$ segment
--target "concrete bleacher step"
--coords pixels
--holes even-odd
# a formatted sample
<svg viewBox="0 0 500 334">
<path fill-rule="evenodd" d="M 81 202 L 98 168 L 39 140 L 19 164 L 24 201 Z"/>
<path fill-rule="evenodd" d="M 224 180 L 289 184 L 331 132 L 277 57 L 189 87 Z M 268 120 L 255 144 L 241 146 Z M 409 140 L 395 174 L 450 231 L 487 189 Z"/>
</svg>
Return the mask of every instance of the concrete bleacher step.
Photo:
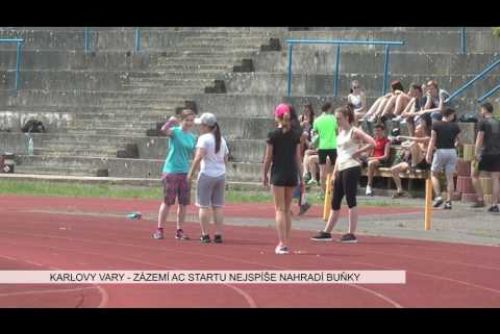
<svg viewBox="0 0 500 334">
<path fill-rule="evenodd" d="M 0 89 L 0 107 L 21 106 L 31 106 L 36 105 L 45 107 L 50 106 L 63 108 L 68 107 L 98 107 L 104 104 L 113 105 L 113 101 L 119 103 L 132 100 L 137 100 L 152 101 L 151 103 L 166 101 L 167 104 L 171 101 L 180 101 L 191 100 L 191 94 L 181 93 L 170 94 L 167 90 L 163 93 L 151 92 L 114 91 L 92 90 L 52 90 L 48 91 L 42 90 L 20 90 L 16 96 L 10 91 Z"/>
<path fill-rule="evenodd" d="M 64 168 L 68 168 L 68 170 L 82 170 L 95 171 L 98 169 L 109 169 L 109 176 L 118 177 L 132 177 L 155 178 L 160 176 L 164 161 L 163 159 L 127 159 L 111 158 L 89 157 L 65 157 L 43 156 L 33 156 L 19 155 L 17 158 L 16 170 L 34 171 L 38 170 L 44 174 L 51 174 L 54 169 L 63 175 Z M 259 183 L 262 165 L 261 163 L 232 162 L 228 164 L 227 173 L 228 180 L 234 180 L 255 182 Z"/>
<path fill-rule="evenodd" d="M 106 148 L 101 148 L 101 147 L 93 149 L 87 148 L 76 148 L 69 146 L 55 146 L 57 147 L 45 148 L 36 148 L 34 151 L 34 155 L 49 156 L 54 156 L 58 157 L 63 156 L 79 156 L 102 157 L 117 157 L 117 148 L 112 147 Z"/>
<path fill-rule="evenodd" d="M 212 73 L 215 71 L 225 71 L 228 69 L 232 69 L 233 64 L 196 64 L 174 63 L 163 63 L 165 64 L 160 64 L 156 66 L 157 70 L 165 72 L 170 71 L 198 71 L 201 73 Z"/>
<path fill-rule="evenodd" d="M 121 128 L 101 126 L 96 126 L 91 125 L 87 126 L 69 126 L 64 129 L 60 130 L 62 132 L 75 134 L 98 135 L 102 135 L 106 134 L 113 135 L 123 135 L 125 132 L 131 136 L 142 136 L 146 135 L 146 131 L 151 127 L 145 127 L 141 128 L 137 127 L 133 127 L 125 129 Z"/>
<path fill-rule="evenodd" d="M 76 168 L 76 169 L 64 166 L 59 168 L 55 167 L 52 167 L 48 169 L 42 168 L 35 166 L 21 165 L 23 166 L 15 166 L 15 174 L 18 175 L 26 174 L 29 175 L 47 175 L 70 176 L 97 176 L 97 169 L 89 169 L 83 168 L 85 169 Z"/>
<path fill-rule="evenodd" d="M 166 86 L 162 87 L 154 86 L 148 86 L 144 87 L 138 86 L 130 85 L 126 87 L 129 91 L 138 93 L 138 94 L 142 93 L 157 92 L 165 92 L 171 94 L 191 94 L 202 93 L 204 90 L 204 86 L 195 87 L 187 86 Z"/>
<path fill-rule="evenodd" d="M 157 80 L 161 81 L 163 78 L 174 79 L 209 79 L 211 80 L 218 79 L 223 75 L 219 70 L 206 70 L 202 71 L 194 70 L 181 71 L 171 70 L 164 70 L 156 72 L 161 76 L 153 78 L 148 78 L 151 80 Z"/>
<path fill-rule="evenodd" d="M 169 78 L 166 75 L 165 78 L 157 78 L 153 80 L 149 79 L 135 79 L 131 80 L 129 84 L 123 86 L 151 87 L 156 88 L 161 88 L 167 86 L 184 86 L 203 87 L 208 86 L 213 84 L 214 79 L 194 78 L 189 79 L 181 78 L 177 79 L 173 78 Z"/>
<path fill-rule="evenodd" d="M 331 28 L 305 32 L 292 32 L 285 28 L 227 28 L 177 27 L 141 29 L 141 52 L 134 52 L 135 30 L 131 28 L 95 29 L 91 39 L 91 53 L 83 53 L 83 32 L 72 29 L 66 31 L 35 28 L 24 36 L 41 38 L 27 42 L 23 59 L 24 85 L 17 95 L 7 90 L 13 82 L 12 72 L 7 72 L 5 85 L 0 88 L 0 118 L 3 112 L 40 115 L 44 112 L 71 116 L 71 123 L 50 123 L 50 133 L 45 141 L 35 137 L 35 153 L 42 155 L 22 158 L 21 171 L 29 165 L 46 173 L 94 173 L 100 168 L 110 168 L 110 175 L 149 178 L 159 176 L 168 140 L 164 137 L 145 137 L 145 130 L 172 114 L 188 100 L 196 102 L 199 112 L 210 111 L 218 116 L 223 133 L 227 137 L 234 160 L 228 168 L 229 178 L 259 182 L 266 133 L 273 127 L 272 109 L 283 100 L 291 101 L 301 111 L 304 101 L 313 101 L 316 112 L 324 101 L 333 100 L 335 105 L 343 103 L 351 79 L 358 78 L 366 88 L 369 105 L 380 94 L 383 66 L 383 48 L 363 47 L 343 47 L 340 74 L 339 98 L 331 97 L 335 46 L 306 47 L 294 46 L 294 77 L 293 96 L 285 99 L 287 53 L 285 39 L 290 37 L 331 38 L 405 39 L 406 45 L 391 52 L 391 79 L 401 77 L 406 87 L 410 80 L 438 79 L 442 88 L 452 91 L 468 79 L 467 75 L 475 74 L 500 50 L 497 40 L 493 40 L 486 29 L 471 29 L 467 36 L 468 52 L 465 56 L 454 54 L 460 49 L 459 28 L 438 29 L 421 27 L 416 28 L 346 29 Z M 476 108 L 475 98 L 497 79 L 494 74 L 455 102 L 463 110 Z M 142 159 L 115 159 L 110 154 L 128 143 L 137 143 Z M 0 46 L 0 71 L 12 71 L 15 58 L 12 48 Z M 229 94 L 203 94 L 203 86 L 213 83 L 213 79 L 224 79 Z M 242 58 L 252 58 L 256 73 L 232 74 L 232 66 L 241 65 Z M 260 52 L 260 46 L 269 42 L 270 37 L 280 38 L 283 49 L 279 52 Z M 11 143 L 22 153 L 24 148 L 22 139 Z M 390 128 L 398 125 L 390 122 Z"/>
<path fill-rule="evenodd" d="M 443 52 L 431 54 L 422 52 L 399 51 L 395 49 L 390 52 L 389 69 L 391 73 L 409 74 L 448 75 L 477 74 L 493 59 L 500 54 L 500 49 L 493 52 L 468 53 L 464 55 L 453 52 Z M 292 67 L 293 73 L 304 73 L 333 74 L 336 61 L 336 52 L 335 48 L 320 50 L 310 46 L 306 48 L 297 48 L 293 50 Z M 372 51 L 362 52 L 358 50 L 343 50 L 341 54 L 339 65 L 339 73 L 383 74 L 385 52 L 381 51 Z M 252 58 L 256 72 L 287 73 L 288 69 L 288 61 L 287 52 L 263 52 Z"/>
<path fill-rule="evenodd" d="M 267 94 L 270 90 L 283 95 L 287 94 L 288 75 L 284 73 L 260 73 L 233 73 L 225 75 L 225 83 L 228 94 L 237 93 L 256 94 L 254 95 Z M 322 74 L 294 74 L 292 77 L 292 94 L 297 95 L 310 95 L 314 94 L 325 95 L 333 93 L 334 76 Z M 473 75 L 442 75 L 438 76 L 420 75 L 407 75 L 391 73 L 387 81 L 397 80 L 401 80 L 406 92 L 411 82 L 422 84 L 431 79 L 436 79 L 440 87 L 451 93 L 473 78 Z M 356 74 L 350 73 L 348 74 L 340 74 L 338 83 L 339 85 L 338 93 L 344 96 L 348 96 L 351 82 L 355 79 L 360 82 L 367 96 L 378 96 L 382 95 L 383 74 Z M 477 82 L 469 89 L 462 94 L 461 97 L 470 98 L 476 97 L 494 87 L 500 80 L 500 67 L 482 80 Z"/>
<path fill-rule="evenodd" d="M 303 31 L 289 32 L 280 37 L 282 45 L 286 45 L 286 39 L 338 39 L 361 40 L 403 40 L 405 44 L 396 48 L 402 51 L 406 50 L 428 52 L 461 52 L 461 47 L 460 43 L 461 33 L 459 28 L 455 31 L 446 31 L 438 32 L 430 30 L 426 33 L 422 31 L 399 31 L 395 30 L 389 31 L 370 30 L 366 31 Z M 466 37 L 467 48 L 468 52 L 497 52 L 500 48 L 500 40 L 489 31 L 468 31 Z M 363 49 L 372 50 L 376 48 L 372 46 L 342 46 L 347 50 L 358 50 Z M 323 48 L 320 45 L 319 49 Z M 333 46 L 328 47 L 333 48 Z"/>
</svg>

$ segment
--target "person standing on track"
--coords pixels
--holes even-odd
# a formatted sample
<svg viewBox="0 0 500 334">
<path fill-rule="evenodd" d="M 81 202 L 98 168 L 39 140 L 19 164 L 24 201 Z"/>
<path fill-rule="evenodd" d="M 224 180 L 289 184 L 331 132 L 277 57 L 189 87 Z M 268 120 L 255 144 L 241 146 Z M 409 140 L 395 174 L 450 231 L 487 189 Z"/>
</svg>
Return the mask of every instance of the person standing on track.
<svg viewBox="0 0 500 334">
<path fill-rule="evenodd" d="M 491 176 L 493 184 L 492 199 L 492 204 L 487 212 L 498 213 L 500 209 L 498 205 L 500 198 L 500 120 L 493 118 L 493 106 L 489 103 L 485 103 L 481 105 L 480 113 L 483 119 L 479 122 L 475 148 L 474 160 L 478 165 L 477 172 L 474 168 L 472 171 L 472 178 L 474 187 L 478 196 L 477 202 L 471 207 L 476 208 L 484 207 L 485 205 L 483 192 L 479 180 L 479 172 Z"/>
<path fill-rule="evenodd" d="M 190 170 L 188 174 L 188 182 L 190 185 L 194 174 L 201 163 L 200 173 L 198 175 L 196 193 L 196 204 L 199 208 L 199 217 L 201 229 L 201 237 L 200 239 L 202 243 L 211 243 L 209 232 L 210 212 L 211 207 L 215 226 L 214 243 L 222 243 L 223 208 L 224 202 L 226 163 L 228 160 L 229 151 L 225 139 L 222 137 L 220 128 L 216 118 L 212 113 L 203 113 L 200 117 L 195 119 L 195 124 L 199 125 L 199 129 L 200 135 L 196 145 L 197 151 Z"/>
<path fill-rule="evenodd" d="M 337 130 L 337 119 L 331 114 L 332 104 L 327 102 L 322 107 L 322 114 L 314 120 L 313 129 L 319 136 L 319 146 L 318 150 L 320 170 L 320 175 L 322 194 L 325 194 L 326 184 L 326 176 L 327 174 L 335 164 L 337 156 L 336 144 Z M 327 165 L 327 157 L 330 161 L 330 165 Z"/>
<path fill-rule="evenodd" d="M 153 233 L 152 237 L 157 240 L 164 239 L 163 225 L 167 220 L 170 207 L 175 204 L 176 198 L 178 202 L 177 221 L 177 228 L 175 236 L 176 240 L 185 240 L 189 239 L 185 234 L 182 228 L 185 220 L 186 208 L 190 203 L 190 189 L 188 184 L 187 175 L 189 168 L 189 161 L 193 156 L 196 140 L 195 136 L 188 131 L 193 127 L 194 117 L 194 111 L 187 109 L 182 111 L 180 116 L 181 120 L 179 127 L 176 118 L 172 117 L 161 129 L 169 138 L 169 143 L 168 150 L 164 165 L 161 179 L 163 184 L 164 198 L 159 210 L 157 230 Z"/>
<path fill-rule="evenodd" d="M 431 164 L 431 180 L 436 198 L 433 207 L 437 208 L 443 204 L 443 200 L 441 196 L 441 192 L 440 183 L 438 178 L 440 171 L 444 169 L 446 177 L 447 189 L 447 199 L 443 208 L 448 210 L 452 209 L 452 203 L 451 199 L 454 191 L 454 174 L 458 157 L 457 156 L 456 148 L 460 143 L 459 135 L 461 131 L 457 123 L 453 122 L 455 115 L 455 110 L 447 107 L 444 111 L 442 120 L 433 120 L 430 143 L 426 155 L 426 161 Z"/>
<path fill-rule="evenodd" d="M 357 227 L 358 215 L 356 197 L 358 184 L 361 174 L 361 165 L 360 158 L 363 152 L 368 152 L 375 147 L 375 142 L 373 138 L 360 129 L 353 126 L 355 120 L 354 109 L 350 105 L 335 109 L 335 114 L 339 128 L 339 132 L 337 138 L 337 147 L 338 155 L 332 176 L 333 193 L 329 218 L 325 228 L 310 239 L 316 241 L 332 241 L 331 233 L 338 220 L 340 213 L 341 201 L 345 195 L 349 209 L 349 229 L 348 233 L 342 236 L 340 241 L 344 243 L 356 243 L 357 239 L 354 233 Z"/>
<path fill-rule="evenodd" d="M 289 253 L 289 239 L 291 227 L 291 205 L 294 189 L 299 184 L 303 187 L 300 139 L 301 133 L 294 131 L 292 127 L 290 106 L 286 104 L 279 104 L 275 110 L 274 115 L 278 124 L 277 128 L 268 134 L 263 170 L 263 184 L 266 188 L 269 184 L 269 170 L 271 167 L 271 179 L 272 189 L 275 206 L 277 228 L 279 243 L 275 249 L 275 253 L 279 255 Z"/>
</svg>

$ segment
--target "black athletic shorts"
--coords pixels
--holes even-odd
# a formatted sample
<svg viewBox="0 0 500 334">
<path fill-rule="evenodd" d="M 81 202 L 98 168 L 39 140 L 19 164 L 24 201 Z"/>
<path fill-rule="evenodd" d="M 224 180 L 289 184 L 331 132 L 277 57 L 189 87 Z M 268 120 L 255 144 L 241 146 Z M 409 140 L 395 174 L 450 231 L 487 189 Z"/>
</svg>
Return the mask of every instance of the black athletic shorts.
<svg viewBox="0 0 500 334">
<path fill-rule="evenodd" d="M 325 165 L 327 157 L 330 159 L 332 166 L 335 164 L 337 156 L 337 150 L 335 149 L 323 149 L 325 150 L 320 149 L 319 151 L 318 149 L 319 164 L 321 165 Z"/>
<path fill-rule="evenodd" d="M 500 155 L 482 155 L 480 158 L 478 169 L 481 171 L 492 172 L 500 172 Z"/>
</svg>

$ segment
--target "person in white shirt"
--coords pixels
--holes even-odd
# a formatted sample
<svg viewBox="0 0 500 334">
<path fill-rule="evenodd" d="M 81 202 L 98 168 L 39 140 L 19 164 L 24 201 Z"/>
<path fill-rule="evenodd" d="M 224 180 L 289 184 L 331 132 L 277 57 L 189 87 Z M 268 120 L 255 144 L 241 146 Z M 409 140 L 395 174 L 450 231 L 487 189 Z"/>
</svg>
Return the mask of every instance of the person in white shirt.
<svg viewBox="0 0 500 334">
<path fill-rule="evenodd" d="M 188 174 L 188 180 L 191 183 L 194 174 L 201 164 L 200 171 L 198 175 L 196 193 L 196 204 L 199 208 L 199 216 L 202 234 L 201 237 L 201 242 L 208 243 L 212 241 L 209 236 L 210 208 L 212 208 L 213 218 L 215 226 L 214 243 L 222 243 L 222 233 L 223 215 L 222 208 L 224 203 L 224 199 L 226 164 L 229 152 L 226 141 L 221 135 L 220 127 L 215 116 L 211 113 L 203 113 L 200 117 L 195 119 L 195 124 L 199 125 L 199 130 L 200 134 L 196 146 L 196 154 L 190 170 Z"/>
<path fill-rule="evenodd" d="M 347 98 L 348 102 L 352 104 L 354 108 L 355 120 L 357 124 L 358 120 L 364 116 L 366 112 L 366 97 L 364 92 L 358 80 L 352 80 L 351 86 L 350 93 Z"/>
</svg>

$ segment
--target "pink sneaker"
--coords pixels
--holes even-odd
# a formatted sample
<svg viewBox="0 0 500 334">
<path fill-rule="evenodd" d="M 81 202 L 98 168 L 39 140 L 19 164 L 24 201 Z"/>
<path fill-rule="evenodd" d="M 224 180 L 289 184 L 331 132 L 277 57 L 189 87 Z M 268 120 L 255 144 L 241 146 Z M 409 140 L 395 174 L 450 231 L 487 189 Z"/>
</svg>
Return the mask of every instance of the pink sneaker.
<svg viewBox="0 0 500 334">
<path fill-rule="evenodd" d="M 176 232 L 175 237 L 176 240 L 189 240 L 189 237 L 186 235 L 185 234 L 183 230 L 182 229 L 178 229 Z"/>
<path fill-rule="evenodd" d="M 156 240 L 159 240 L 164 239 L 164 235 L 163 228 L 159 228 L 152 234 L 152 238 Z"/>
</svg>

